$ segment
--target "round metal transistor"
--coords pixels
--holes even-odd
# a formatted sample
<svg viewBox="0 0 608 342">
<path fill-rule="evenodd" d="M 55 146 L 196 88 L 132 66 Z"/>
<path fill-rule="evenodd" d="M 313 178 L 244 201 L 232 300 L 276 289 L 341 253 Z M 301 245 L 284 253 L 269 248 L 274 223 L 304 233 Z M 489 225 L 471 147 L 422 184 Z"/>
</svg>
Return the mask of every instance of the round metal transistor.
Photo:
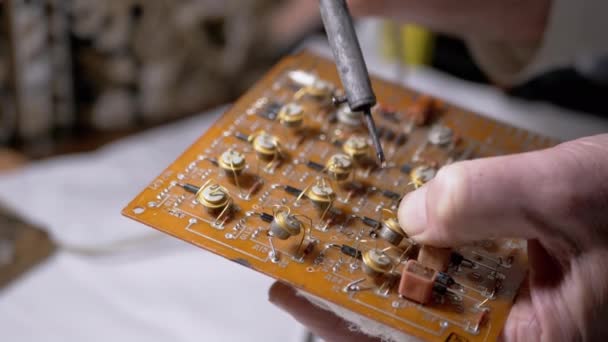
<svg viewBox="0 0 608 342">
<path fill-rule="evenodd" d="M 346 141 L 343 146 L 344 152 L 352 158 L 356 160 L 361 159 L 368 154 L 369 146 L 368 142 L 366 138 L 361 136 L 350 136 Z"/>
<path fill-rule="evenodd" d="M 390 258 L 384 253 L 380 250 L 376 249 L 371 249 L 362 254 L 362 269 L 364 273 L 372 277 L 376 277 L 385 274 L 389 272 L 392 266 L 392 262 Z"/>
<path fill-rule="evenodd" d="M 440 125 L 434 125 L 430 130 L 428 134 L 428 141 L 432 144 L 441 146 L 450 144 L 453 140 L 454 134 L 452 129 L 446 126 Z"/>
<path fill-rule="evenodd" d="M 221 186 L 217 184 L 210 184 L 200 189 L 196 196 L 197 201 L 207 209 L 212 212 L 223 210 L 230 202 L 230 196 L 227 190 Z"/>
<path fill-rule="evenodd" d="M 318 79 L 315 79 L 311 86 L 309 87 L 308 92 L 311 96 L 320 97 L 326 98 L 331 97 L 334 91 L 334 85 L 324 80 L 320 79 L 316 78 Z"/>
<path fill-rule="evenodd" d="M 286 212 L 278 212 L 275 216 L 273 220 L 270 225 L 270 231 L 273 236 L 281 240 L 285 240 L 291 237 L 299 234 L 302 228 L 302 222 L 292 215 L 290 215 Z"/>
<path fill-rule="evenodd" d="M 231 149 L 224 152 L 220 157 L 218 162 L 221 169 L 229 173 L 234 173 L 240 175 L 246 166 L 246 160 L 244 155 L 236 150 Z"/>
<path fill-rule="evenodd" d="M 335 197 L 335 193 L 332 188 L 328 185 L 323 183 L 317 183 L 310 188 L 307 193 L 307 197 L 317 206 L 323 209 L 327 208 L 331 204 Z"/>
<path fill-rule="evenodd" d="M 391 244 L 397 246 L 402 241 L 406 234 L 402 229 L 396 218 L 391 217 L 386 219 L 382 222 L 381 227 L 379 231 L 379 236 Z"/>
<path fill-rule="evenodd" d="M 345 125 L 352 126 L 359 126 L 362 124 L 363 112 L 352 112 L 348 105 L 344 105 L 338 109 L 337 116 L 339 122 Z"/>
<path fill-rule="evenodd" d="M 353 169 L 353 163 L 352 159 L 348 155 L 339 153 L 334 155 L 330 157 L 326 164 L 326 168 L 329 175 L 334 179 L 340 181 L 345 180 L 351 173 Z"/>
<path fill-rule="evenodd" d="M 410 176 L 413 182 L 416 187 L 420 187 L 434 178 L 437 172 L 436 168 L 426 165 L 422 165 L 417 167 L 412 170 Z"/>
<path fill-rule="evenodd" d="M 301 126 L 303 122 L 304 115 L 304 111 L 302 106 L 296 103 L 289 103 L 282 107 L 278 114 L 278 118 L 282 125 L 291 128 L 295 128 Z"/>
<path fill-rule="evenodd" d="M 255 150 L 259 157 L 266 160 L 275 158 L 278 153 L 279 149 L 279 142 L 277 138 L 265 132 L 261 132 L 261 133 L 254 137 L 252 143 L 254 151 Z"/>
</svg>

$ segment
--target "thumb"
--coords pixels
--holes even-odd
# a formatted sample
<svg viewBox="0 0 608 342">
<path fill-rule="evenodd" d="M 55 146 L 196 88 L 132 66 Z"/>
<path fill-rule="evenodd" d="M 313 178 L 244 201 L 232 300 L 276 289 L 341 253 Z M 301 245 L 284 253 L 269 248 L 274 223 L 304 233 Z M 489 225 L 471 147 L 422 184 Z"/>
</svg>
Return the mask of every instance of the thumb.
<svg viewBox="0 0 608 342">
<path fill-rule="evenodd" d="M 436 178 L 418 190 L 407 195 L 402 201 L 399 211 L 399 221 L 409 236 L 421 243 L 442 246 L 450 246 L 492 238 L 522 238 L 527 239 L 568 238 L 568 233 L 582 227 L 580 217 L 588 216 L 589 210 L 597 210 L 599 203 L 605 203 L 606 199 L 599 201 L 592 194 L 605 193 L 608 189 L 601 190 L 597 187 L 603 183 L 600 174 L 608 174 L 608 134 L 562 144 L 550 149 L 528 153 L 455 163 L 441 169 Z M 606 217 L 605 210 L 598 210 L 594 215 L 600 212 Z"/>
</svg>

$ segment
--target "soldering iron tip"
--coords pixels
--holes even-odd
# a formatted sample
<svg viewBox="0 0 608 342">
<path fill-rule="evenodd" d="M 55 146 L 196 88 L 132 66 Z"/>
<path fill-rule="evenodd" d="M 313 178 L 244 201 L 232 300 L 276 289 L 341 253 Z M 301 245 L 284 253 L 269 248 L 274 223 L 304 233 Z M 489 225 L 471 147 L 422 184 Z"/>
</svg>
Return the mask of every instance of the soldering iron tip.
<svg viewBox="0 0 608 342">
<path fill-rule="evenodd" d="M 376 127 L 373 119 L 371 114 L 371 110 L 369 108 L 364 111 L 364 118 L 375 149 L 378 160 L 382 168 L 386 167 L 386 162 L 384 154 L 381 143 L 378 136 Z"/>
<path fill-rule="evenodd" d="M 383 154 L 379 154 L 377 155 L 379 162 L 380 160 L 380 165 L 382 169 L 387 168 L 388 165 L 385 159 Z"/>
</svg>

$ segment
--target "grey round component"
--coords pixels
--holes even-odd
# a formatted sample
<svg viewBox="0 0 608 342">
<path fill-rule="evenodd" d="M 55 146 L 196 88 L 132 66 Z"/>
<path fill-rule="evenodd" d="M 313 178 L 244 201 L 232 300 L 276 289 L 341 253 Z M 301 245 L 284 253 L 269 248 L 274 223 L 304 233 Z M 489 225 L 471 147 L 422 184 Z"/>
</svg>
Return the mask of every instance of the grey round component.
<svg viewBox="0 0 608 342">
<path fill-rule="evenodd" d="M 209 203 L 213 203 L 213 204 L 222 202 L 226 199 L 227 195 L 219 185 L 213 185 L 205 187 L 202 191 L 201 196 L 203 200 Z"/>
<path fill-rule="evenodd" d="M 387 225 L 383 224 L 382 227 L 379 232 L 379 235 L 381 238 L 394 245 L 397 245 L 403 240 L 404 236 L 390 229 Z"/>
<path fill-rule="evenodd" d="M 276 146 L 276 142 L 274 137 L 268 134 L 264 133 L 255 138 L 255 142 L 258 146 L 264 149 L 269 150 L 274 150 Z"/>
<path fill-rule="evenodd" d="M 351 111 L 348 105 L 344 105 L 338 110 L 337 115 L 338 121 L 343 124 L 350 126 L 357 126 L 361 125 L 362 121 L 363 113 L 361 112 L 355 112 Z"/>
<path fill-rule="evenodd" d="M 272 222 L 270 226 L 270 231 L 273 236 L 281 240 L 285 240 L 292 236 L 298 235 L 301 231 L 302 223 L 295 217 L 291 215 L 287 215 L 286 213 L 279 213 Z"/>
<path fill-rule="evenodd" d="M 225 152 L 221 155 L 221 162 L 226 165 L 233 165 L 237 167 L 244 164 L 245 162 L 245 156 L 241 153 L 235 150 L 232 150 L 232 149 Z"/>
<path fill-rule="evenodd" d="M 381 251 L 377 249 L 372 249 L 362 254 L 362 268 L 364 272 L 370 276 L 374 277 L 388 272 L 391 267 L 391 259 L 385 254 Z"/>
<path fill-rule="evenodd" d="M 331 197 L 334 193 L 333 189 L 329 186 L 320 184 L 316 184 L 311 187 L 311 193 L 315 195 L 321 197 Z"/>
<path fill-rule="evenodd" d="M 446 145 L 452 142 L 454 134 L 452 129 L 448 127 L 441 125 L 434 125 L 430 130 L 428 134 L 428 140 L 431 144 L 436 145 Z"/>
</svg>

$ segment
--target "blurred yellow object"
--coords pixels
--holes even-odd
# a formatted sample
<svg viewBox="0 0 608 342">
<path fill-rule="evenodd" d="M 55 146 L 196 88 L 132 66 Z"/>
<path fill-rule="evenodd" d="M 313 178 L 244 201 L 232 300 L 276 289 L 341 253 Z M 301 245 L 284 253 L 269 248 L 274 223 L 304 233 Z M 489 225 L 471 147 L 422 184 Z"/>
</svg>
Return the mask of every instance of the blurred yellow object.
<svg viewBox="0 0 608 342">
<path fill-rule="evenodd" d="M 383 23 L 382 32 L 382 51 L 385 56 L 391 59 L 395 59 L 403 63 L 411 66 L 422 65 L 426 65 L 430 63 L 432 59 L 434 46 L 434 34 L 425 28 L 413 24 L 407 25 L 400 25 L 390 21 Z"/>
</svg>

